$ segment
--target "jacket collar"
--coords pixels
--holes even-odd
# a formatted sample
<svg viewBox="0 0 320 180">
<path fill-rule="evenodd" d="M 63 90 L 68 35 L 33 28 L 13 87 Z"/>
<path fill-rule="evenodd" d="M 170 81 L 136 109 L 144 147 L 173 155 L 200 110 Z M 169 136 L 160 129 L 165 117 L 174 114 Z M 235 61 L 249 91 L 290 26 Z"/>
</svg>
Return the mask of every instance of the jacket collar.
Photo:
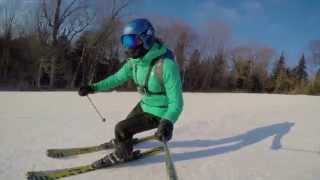
<svg viewBox="0 0 320 180">
<path fill-rule="evenodd" d="M 132 59 L 136 61 L 138 64 L 145 65 L 149 65 L 152 61 L 154 59 L 166 53 L 167 49 L 165 45 L 161 44 L 156 42 L 157 43 L 154 43 L 150 50 L 146 53 L 144 57 L 140 58 L 133 59 L 132 57 Z"/>
</svg>

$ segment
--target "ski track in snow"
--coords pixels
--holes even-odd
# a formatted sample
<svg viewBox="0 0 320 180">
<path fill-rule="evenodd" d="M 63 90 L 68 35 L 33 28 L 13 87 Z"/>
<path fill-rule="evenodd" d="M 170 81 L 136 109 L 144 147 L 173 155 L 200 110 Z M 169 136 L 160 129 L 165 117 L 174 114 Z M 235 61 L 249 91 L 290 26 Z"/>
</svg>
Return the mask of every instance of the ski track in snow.
<svg viewBox="0 0 320 180">
<path fill-rule="evenodd" d="M 320 97 L 299 95 L 280 95 L 233 93 L 184 93 L 185 104 L 184 111 L 175 126 L 174 137 L 169 144 L 178 175 L 181 180 L 274 180 L 320 180 Z M 140 96 L 136 93 L 124 93 L 114 92 L 91 95 L 93 101 L 106 119 L 104 124 L 87 99 L 83 97 L 79 97 L 76 92 L 0 92 L 0 180 L 16 180 L 25 179 L 25 172 L 32 170 L 42 170 L 63 168 L 90 163 L 104 156 L 108 151 L 99 152 L 62 159 L 51 159 L 46 156 L 46 148 L 65 148 L 99 144 L 113 138 L 113 129 L 116 123 L 125 117 L 138 101 Z M 108 179 L 131 180 L 139 180 L 143 179 L 162 180 L 167 179 L 163 155 L 164 154 L 137 161 L 118 167 L 100 170 L 68 178 L 65 180 L 85 180 L 89 179 L 102 180 Z M 160 144 L 154 141 L 136 147 L 146 149 Z M 149 131 L 136 136 L 150 135 L 154 131 Z"/>
</svg>

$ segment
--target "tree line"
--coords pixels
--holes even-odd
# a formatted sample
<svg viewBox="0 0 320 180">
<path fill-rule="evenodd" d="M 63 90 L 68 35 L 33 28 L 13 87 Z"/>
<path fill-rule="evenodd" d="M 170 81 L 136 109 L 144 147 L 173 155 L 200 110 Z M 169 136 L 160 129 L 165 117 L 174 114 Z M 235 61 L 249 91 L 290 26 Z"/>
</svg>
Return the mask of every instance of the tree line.
<svg viewBox="0 0 320 180">
<path fill-rule="evenodd" d="M 116 72 L 125 61 L 123 50 L 119 44 L 119 40 L 124 22 L 123 16 L 132 2 L 127 0 L 101 1 L 96 1 L 94 9 L 88 1 L 80 0 L 41 0 L 33 9 L 33 15 L 28 17 L 20 17 L 13 6 L 1 6 L 0 47 L 0 90 L 54 90 L 58 89 L 71 90 L 75 89 L 82 85 L 99 81 Z M 320 69 L 314 74 L 308 73 L 307 66 L 320 65 L 320 40 L 311 41 L 309 50 L 306 55 L 301 53 L 298 63 L 290 67 L 284 51 L 279 56 L 272 47 L 257 43 L 235 44 L 232 40 L 232 34 L 230 29 L 224 22 L 209 22 L 204 24 L 199 32 L 184 22 L 166 19 L 162 17 L 150 17 L 151 21 L 155 24 L 158 35 L 175 53 L 175 58 L 180 68 L 184 91 L 196 92 L 226 92 L 240 92 L 302 94 L 320 94 Z M 129 82 L 117 90 L 135 90 L 133 82 Z M 96 11 L 98 7 L 106 7 L 100 14 Z M 23 22 L 31 23 L 20 23 L 21 18 L 26 18 Z"/>
</svg>

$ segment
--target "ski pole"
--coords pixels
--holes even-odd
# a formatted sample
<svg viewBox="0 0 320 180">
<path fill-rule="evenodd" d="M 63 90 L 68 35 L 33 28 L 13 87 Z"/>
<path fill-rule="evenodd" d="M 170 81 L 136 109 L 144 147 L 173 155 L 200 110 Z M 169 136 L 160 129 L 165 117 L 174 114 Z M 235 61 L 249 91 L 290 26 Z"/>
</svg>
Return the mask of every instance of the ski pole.
<svg viewBox="0 0 320 180">
<path fill-rule="evenodd" d="M 106 120 L 101 114 L 91 99 L 88 95 L 86 96 L 91 104 L 94 108 L 98 115 L 99 115 L 103 122 L 107 121 Z"/>
<path fill-rule="evenodd" d="M 168 175 L 170 180 L 176 180 L 178 179 L 174 164 L 172 159 L 171 156 L 168 146 L 166 141 L 162 141 L 162 143 L 165 153 L 165 162 L 167 173 Z"/>
</svg>

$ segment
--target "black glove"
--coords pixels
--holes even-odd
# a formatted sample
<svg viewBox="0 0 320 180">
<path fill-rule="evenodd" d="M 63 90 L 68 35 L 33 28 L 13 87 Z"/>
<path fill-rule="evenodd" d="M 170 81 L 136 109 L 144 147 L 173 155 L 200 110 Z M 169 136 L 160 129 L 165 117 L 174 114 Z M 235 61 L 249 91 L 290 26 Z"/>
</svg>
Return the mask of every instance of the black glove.
<svg viewBox="0 0 320 180">
<path fill-rule="evenodd" d="M 155 134 L 155 137 L 159 139 L 161 141 L 167 142 L 168 141 L 172 138 L 173 128 L 173 124 L 168 120 L 161 120 L 157 130 Z"/>
<path fill-rule="evenodd" d="M 91 93 L 94 93 L 94 90 L 92 86 L 86 85 L 87 86 L 83 86 L 79 88 L 78 94 L 81 96 L 86 96 Z"/>
</svg>

